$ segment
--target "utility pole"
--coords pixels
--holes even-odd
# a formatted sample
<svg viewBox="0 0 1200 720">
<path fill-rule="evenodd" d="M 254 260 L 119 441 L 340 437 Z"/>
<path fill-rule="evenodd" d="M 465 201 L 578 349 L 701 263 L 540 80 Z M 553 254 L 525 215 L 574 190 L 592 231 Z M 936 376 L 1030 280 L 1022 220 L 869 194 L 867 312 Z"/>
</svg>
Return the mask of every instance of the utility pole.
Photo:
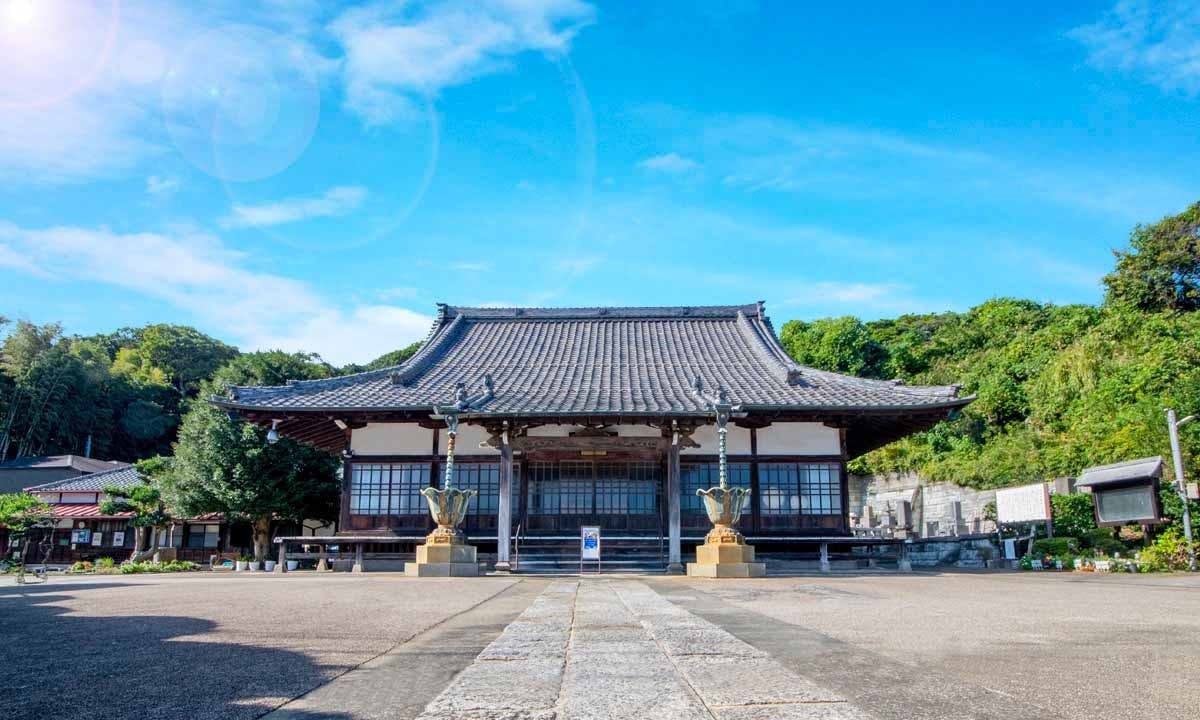
<svg viewBox="0 0 1200 720">
<path fill-rule="evenodd" d="M 1166 409 L 1173 460 L 1177 492 L 1183 504 L 1183 521 L 1185 538 L 1188 546 L 1189 560 L 1189 570 L 1197 571 L 1197 562 L 1193 540 L 1189 502 L 1178 435 L 1178 428 L 1194 419 L 1196 415 L 1190 415 L 1180 420 L 1176 420 L 1175 409 Z"/>
</svg>

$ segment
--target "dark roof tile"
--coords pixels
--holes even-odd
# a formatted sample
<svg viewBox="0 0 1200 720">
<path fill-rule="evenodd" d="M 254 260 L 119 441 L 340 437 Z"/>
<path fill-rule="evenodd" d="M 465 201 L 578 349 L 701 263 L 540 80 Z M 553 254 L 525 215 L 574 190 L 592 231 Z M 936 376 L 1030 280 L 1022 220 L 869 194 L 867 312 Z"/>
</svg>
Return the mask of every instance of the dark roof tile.
<svg viewBox="0 0 1200 720">
<path fill-rule="evenodd" d="M 887 381 L 862 379 L 800 366 L 790 359 L 778 341 L 760 303 L 737 306 L 601 308 L 468 308 L 439 305 L 437 320 L 424 346 L 402 366 L 336 378 L 292 383 L 284 386 L 231 388 L 228 398 L 213 398 L 221 406 L 243 409 L 314 410 L 421 410 L 453 401 L 456 382 L 465 382 L 470 396 L 480 395 L 485 374 L 494 378 L 494 397 L 471 410 L 483 413 L 526 415 L 599 414 L 678 414 L 706 412 L 705 403 L 690 390 L 697 375 L 709 391 L 724 386 L 732 400 L 753 409 L 890 409 L 956 407 L 968 401 L 957 398 L 958 386 L 906 386 Z"/>
</svg>

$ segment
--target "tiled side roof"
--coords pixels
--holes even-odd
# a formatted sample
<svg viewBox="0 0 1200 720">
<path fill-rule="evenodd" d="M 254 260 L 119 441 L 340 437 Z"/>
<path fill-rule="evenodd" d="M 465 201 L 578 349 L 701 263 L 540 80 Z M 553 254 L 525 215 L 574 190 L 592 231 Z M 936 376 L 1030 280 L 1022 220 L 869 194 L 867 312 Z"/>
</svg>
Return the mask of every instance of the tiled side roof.
<svg viewBox="0 0 1200 720">
<path fill-rule="evenodd" d="M 214 400 L 225 407 L 248 409 L 310 410 L 421 410 L 452 402 L 456 382 L 465 382 L 470 396 L 482 395 L 485 375 L 493 379 L 495 393 L 472 412 L 523 415 L 705 413 L 707 405 L 691 391 L 697 376 L 709 392 L 724 386 L 732 400 L 753 409 L 891 409 L 952 407 L 967 402 L 957 399 L 957 387 L 909 387 L 892 382 L 856 378 L 799 366 L 792 361 L 780 345 L 760 303 L 736 306 L 640 308 L 465 308 L 440 305 L 435 325 L 422 349 L 400 367 L 338 378 L 290 383 L 286 386 L 231 388 L 229 397 Z"/>
<path fill-rule="evenodd" d="M 1132 460 L 1103 466 L 1099 466 L 1085 469 L 1076 483 L 1076 487 L 1094 486 L 1161 477 L 1163 465 L 1163 460 L 1161 456 Z"/>
<path fill-rule="evenodd" d="M 116 461 L 107 461 L 74 455 L 59 455 L 55 456 L 26 457 L 8 461 L 0 464 L 0 469 L 47 469 L 70 468 L 89 473 L 101 472 L 128 466 L 127 463 Z"/>
<path fill-rule="evenodd" d="M 63 479 L 27 488 L 26 492 L 99 492 L 110 486 L 116 486 L 124 488 L 136 486 L 142 482 L 141 476 L 135 467 L 127 465 L 118 469 Z"/>
</svg>

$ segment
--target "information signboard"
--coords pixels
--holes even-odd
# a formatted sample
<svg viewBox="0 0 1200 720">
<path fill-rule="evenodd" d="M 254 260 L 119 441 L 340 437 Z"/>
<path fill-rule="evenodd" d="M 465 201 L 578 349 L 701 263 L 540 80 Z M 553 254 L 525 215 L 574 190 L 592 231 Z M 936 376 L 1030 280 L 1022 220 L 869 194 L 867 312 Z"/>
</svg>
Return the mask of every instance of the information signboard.
<svg viewBox="0 0 1200 720">
<path fill-rule="evenodd" d="M 600 560 L 600 527 L 596 526 L 585 526 L 581 528 L 581 558 L 585 560 Z"/>
<path fill-rule="evenodd" d="M 102 546 L 103 532 L 96 532 L 92 534 L 91 543 L 92 546 Z"/>
<path fill-rule="evenodd" d="M 123 547 L 125 540 L 125 531 L 117 531 L 113 533 L 112 543 L 113 547 Z"/>
<path fill-rule="evenodd" d="M 76 529 L 72 531 L 70 540 L 72 544 L 89 544 L 91 539 L 91 529 Z"/>
<path fill-rule="evenodd" d="M 1048 483 L 1037 483 L 1031 485 L 997 490 L 996 495 L 997 520 L 1004 524 L 1028 522 L 1043 522 L 1051 520 L 1051 508 Z"/>
</svg>

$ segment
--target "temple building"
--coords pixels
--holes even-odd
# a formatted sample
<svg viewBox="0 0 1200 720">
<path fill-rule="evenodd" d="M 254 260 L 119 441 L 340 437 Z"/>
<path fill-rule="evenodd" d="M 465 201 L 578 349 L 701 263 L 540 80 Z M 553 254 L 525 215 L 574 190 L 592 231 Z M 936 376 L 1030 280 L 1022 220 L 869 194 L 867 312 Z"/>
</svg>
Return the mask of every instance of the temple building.
<svg viewBox="0 0 1200 720">
<path fill-rule="evenodd" d="M 432 527 L 421 489 L 437 484 L 446 451 L 446 427 L 435 408 L 455 405 L 460 419 L 453 472 L 455 486 L 478 490 L 464 527 L 470 540 L 505 570 L 520 541 L 578 538 L 581 526 L 599 526 L 608 537 L 664 548 L 664 564 L 676 570 L 710 526 L 695 491 L 717 483 L 717 437 L 711 399 L 719 394 L 738 406 L 727 435 L 730 484 L 751 489 L 740 527 L 748 541 L 785 549 L 851 534 L 846 465 L 852 458 L 934 425 L 971 401 L 954 386 L 908 386 L 896 381 L 867 380 L 801 366 L 788 357 L 760 303 L 734 306 L 530 309 L 438 306 L 436 320 L 420 351 L 400 366 L 348 376 L 269 387 L 233 387 L 213 401 L 225 409 L 299 441 L 340 453 L 345 461 L 339 533 L 356 537 L 421 536 Z"/>
</svg>

